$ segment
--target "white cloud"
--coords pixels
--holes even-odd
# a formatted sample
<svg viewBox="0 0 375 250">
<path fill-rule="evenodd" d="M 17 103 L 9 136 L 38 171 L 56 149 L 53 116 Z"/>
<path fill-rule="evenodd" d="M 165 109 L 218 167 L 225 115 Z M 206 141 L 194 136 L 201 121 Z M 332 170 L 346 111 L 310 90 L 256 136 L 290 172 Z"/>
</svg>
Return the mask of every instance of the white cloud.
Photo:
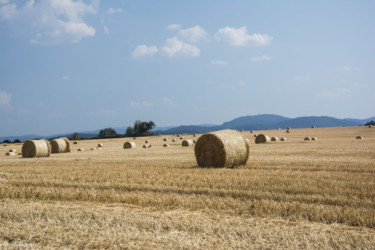
<svg viewBox="0 0 375 250">
<path fill-rule="evenodd" d="M 260 61 L 264 61 L 271 60 L 272 58 L 272 57 L 265 55 L 261 55 L 263 56 L 255 57 L 251 57 L 251 61 L 255 62 Z"/>
<path fill-rule="evenodd" d="M 269 44 L 273 38 L 273 37 L 266 34 L 257 34 L 255 33 L 249 36 L 246 26 L 243 26 L 239 28 L 227 27 L 219 29 L 215 36 L 216 39 L 225 41 L 235 46 L 254 45 L 260 46 Z"/>
<path fill-rule="evenodd" d="M 200 54 L 200 49 L 192 45 L 185 43 L 181 41 L 175 37 L 167 39 L 166 44 L 165 46 L 161 48 L 165 55 L 171 57 L 185 56 L 192 57 L 198 57 Z"/>
<path fill-rule="evenodd" d="M 152 107 L 153 105 L 153 103 L 147 101 L 137 102 L 131 101 L 133 102 L 130 102 L 129 106 L 133 108 L 143 108 Z"/>
<path fill-rule="evenodd" d="M 8 4 L 0 7 L 0 20 L 7 20 L 9 21 L 13 19 L 17 16 L 19 12 L 17 8 L 17 5 L 13 4 Z"/>
<path fill-rule="evenodd" d="M 105 34 L 108 34 L 106 35 L 110 34 L 110 31 L 108 27 L 106 26 L 104 26 L 104 30 Z"/>
<path fill-rule="evenodd" d="M 61 77 L 63 78 L 61 79 L 66 80 L 70 80 L 70 77 L 65 75 Z"/>
<path fill-rule="evenodd" d="M 38 44 L 58 43 L 67 41 L 74 42 L 79 42 L 82 38 L 95 36 L 95 29 L 87 24 L 84 20 L 84 16 L 88 14 L 96 14 L 98 2 L 97 0 L 91 1 L 90 5 L 86 4 L 82 1 L 64 0 L 43 0 L 35 2 L 34 0 L 31 0 L 22 5 L 9 4 L 1 7 L 0 14 L 0 19 L 6 19 L 10 21 L 14 21 L 14 25 L 20 25 L 25 26 L 22 28 L 29 30 L 35 34 L 34 38 L 30 40 L 31 43 Z"/>
<path fill-rule="evenodd" d="M 132 52 L 132 56 L 133 58 L 137 58 L 151 56 L 157 53 L 158 52 L 158 48 L 156 46 L 152 46 L 140 45 L 138 46 L 137 46 L 135 50 Z"/>
<path fill-rule="evenodd" d="M 9 3 L 9 0 L 0 0 L 0 4 L 5 4 Z"/>
<path fill-rule="evenodd" d="M 119 8 L 116 9 L 110 8 L 107 10 L 107 14 L 111 15 L 117 13 L 124 13 L 123 9 Z"/>
<path fill-rule="evenodd" d="M 172 30 L 178 30 L 182 27 L 181 26 L 180 24 L 172 24 L 168 26 L 167 29 Z"/>
<path fill-rule="evenodd" d="M 192 43 L 198 42 L 202 40 L 207 40 L 208 38 L 208 34 L 204 29 L 197 25 L 190 28 L 182 30 L 179 31 L 179 35 L 184 39 L 190 42 L 194 42 Z"/>
<path fill-rule="evenodd" d="M 0 105 L 10 105 L 12 95 L 6 92 L 2 91 L 0 91 Z"/>
<path fill-rule="evenodd" d="M 350 91 L 348 89 L 344 88 L 338 88 L 334 90 L 330 90 L 319 93 L 315 96 L 322 98 L 336 98 L 342 96 L 344 96 L 350 93 Z"/>
<path fill-rule="evenodd" d="M 213 65 L 227 65 L 228 63 L 228 62 L 220 60 L 212 60 L 211 63 Z"/>
<path fill-rule="evenodd" d="M 171 107 L 175 107 L 176 105 L 175 104 L 170 98 L 164 97 L 163 100 L 164 103 Z"/>
<path fill-rule="evenodd" d="M 306 81 L 310 80 L 311 76 L 310 78 L 310 75 L 305 75 L 303 76 L 296 76 L 295 79 L 297 81 Z"/>
<path fill-rule="evenodd" d="M 343 71 L 348 72 L 357 71 L 358 69 L 354 67 L 348 66 L 340 66 L 342 67 L 337 67 L 337 69 Z"/>
</svg>

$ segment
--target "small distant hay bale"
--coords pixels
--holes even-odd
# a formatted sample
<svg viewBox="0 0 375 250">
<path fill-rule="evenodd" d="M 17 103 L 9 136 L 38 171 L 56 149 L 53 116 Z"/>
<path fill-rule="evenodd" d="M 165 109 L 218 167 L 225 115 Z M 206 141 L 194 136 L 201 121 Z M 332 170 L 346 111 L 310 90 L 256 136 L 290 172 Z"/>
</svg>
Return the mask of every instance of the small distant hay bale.
<svg viewBox="0 0 375 250">
<path fill-rule="evenodd" d="M 145 140 L 145 143 L 148 144 L 151 142 L 149 140 Z"/>
<path fill-rule="evenodd" d="M 42 139 L 40 140 L 29 140 L 25 141 L 22 147 L 22 155 L 24 158 L 43 157 L 49 157 L 51 153 L 51 146 L 48 140 Z"/>
<path fill-rule="evenodd" d="M 357 136 L 356 139 L 363 139 L 363 137 L 361 136 Z"/>
<path fill-rule="evenodd" d="M 133 140 L 138 139 L 135 137 L 133 137 Z"/>
<path fill-rule="evenodd" d="M 273 137 L 272 136 L 271 141 L 278 141 L 279 140 L 278 137 Z"/>
<path fill-rule="evenodd" d="M 183 140 L 181 145 L 184 147 L 188 147 L 193 145 L 194 144 L 193 140 L 187 139 L 185 140 Z"/>
<path fill-rule="evenodd" d="M 100 143 L 96 146 L 100 148 L 104 146 L 102 145 L 104 144 Z"/>
<path fill-rule="evenodd" d="M 9 156 L 14 156 L 17 154 L 14 152 L 8 152 L 4 155 Z"/>
<path fill-rule="evenodd" d="M 202 135 L 197 141 L 195 148 L 195 156 L 199 167 L 231 168 L 236 166 L 245 165 L 248 159 L 249 153 L 249 144 L 243 136 L 238 131 L 230 130 L 223 130 Z"/>
<path fill-rule="evenodd" d="M 195 145 L 197 141 L 195 140 L 193 140 L 193 142 Z"/>
<path fill-rule="evenodd" d="M 71 148 L 69 139 L 65 137 L 60 138 L 56 139 L 55 139 L 50 142 L 51 146 L 51 153 L 64 153 L 71 152 Z"/>
<path fill-rule="evenodd" d="M 163 147 L 169 147 L 169 144 L 163 144 Z"/>
<path fill-rule="evenodd" d="M 288 128 L 287 126 L 287 130 L 291 130 L 291 129 L 290 125 Z"/>
<path fill-rule="evenodd" d="M 278 130 L 281 130 L 281 128 L 278 128 Z"/>
<path fill-rule="evenodd" d="M 128 149 L 135 148 L 136 147 L 136 143 L 134 142 L 125 142 L 123 147 L 124 149 Z"/>
<path fill-rule="evenodd" d="M 75 144 L 75 145 L 79 143 L 76 141 L 74 141 L 73 144 Z"/>
<path fill-rule="evenodd" d="M 242 129 L 241 128 L 241 132 L 244 132 L 246 130 Z"/>
<path fill-rule="evenodd" d="M 180 137 L 180 134 L 177 134 L 176 137 Z"/>
<path fill-rule="evenodd" d="M 372 128 L 374 126 L 372 125 L 368 125 L 369 128 Z"/>
<path fill-rule="evenodd" d="M 164 138 L 163 141 L 168 141 L 168 138 Z"/>
<path fill-rule="evenodd" d="M 304 140 L 306 141 L 310 141 L 312 139 L 309 137 L 305 137 Z"/>
<path fill-rule="evenodd" d="M 290 133 L 290 130 L 287 130 L 286 133 Z"/>
<path fill-rule="evenodd" d="M 15 154 L 16 150 L 17 149 L 9 149 L 8 153 L 9 152 L 14 152 Z"/>
<path fill-rule="evenodd" d="M 258 135 L 259 134 L 254 134 L 255 139 Z"/>
<path fill-rule="evenodd" d="M 312 126 L 312 128 L 315 128 L 315 126 Z"/>
<path fill-rule="evenodd" d="M 84 151 L 84 149 L 82 148 L 78 148 L 77 151 Z"/>
<path fill-rule="evenodd" d="M 181 140 L 183 140 L 185 138 L 181 136 L 180 139 Z"/>
<path fill-rule="evenodd" d="M 97 148 L 90 148 L 91 151 L 97 150 Z"/>
<path fill-rule="evenodd" d="M 253 133 L 255 131 L 251 130 L 250 133 Z"/>
<path fill-rule="evenodd" d="M 282 141 L 286 141 L 287 139 L 288 138 L 283 137 L 279 140 Z"/>
<path fill-rule="evenodd" d="M 177 140 L 176 139 L 172 139 L 172 142 L 177 142 Z"/>
<path fill-rule="evenodd" d="M 151 148 L 151 144 L 145 144 L 144 143 L 143 148 Z"/>
<path fill-rule="evenodd" d="M 265 143 L 267 143 L 271 141 L 270 137 L 266 135 L 262 134 L 260 134 L 256 137 L 255 142 L 256 144 Z"/>
<path fill-rule="evenodd" d="M 196 134 L 193 134 L 193 137 L 196 137 Z"/>
<path fill-rule="evenodd" d="M 313 141 L 317 141 L 317 137 L 312 137 L 311 140 Z"/>
</svg>

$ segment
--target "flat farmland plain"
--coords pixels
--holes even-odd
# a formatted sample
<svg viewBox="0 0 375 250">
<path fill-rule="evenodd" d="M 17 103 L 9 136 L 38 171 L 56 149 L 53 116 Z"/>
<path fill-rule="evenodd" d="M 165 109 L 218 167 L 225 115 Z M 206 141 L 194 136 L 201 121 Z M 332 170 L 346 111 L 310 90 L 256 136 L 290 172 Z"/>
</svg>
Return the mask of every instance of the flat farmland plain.
<svg viewBox="0 0 375 250">
<path fill-rule="evenodd" d="M 375 248 L 375 128 L 361 127 L 344 127 L 340 128 L 317 128 L 284 130 L 250 131 L 241 132 L 250 142 L 250 155 L 246 165 L 231 169 L 197 168 L 193 147 L 181 147 L 181 140 L 175 136 L 158 136 L 131 139 L 84 140 L 72 145 L 72 153 L 54 154 L 50 157 L 26 159 L 19 156 L 4 156 L 11 147 L 20 152 L 23 144 L 0 146 L 0 248 L 136 248 L 151 249 L 180 248 L 184 249 L 241 248 L 330 249 Z M 287 138 L 286 142 L 277 141 L 265 144 L 254 144 L 254 133 Z M 137 147 L 133 149 L 122 149 L 125 141 L 136 141 Z M 151 148 L 141 148 L 145 140 L 150 140 Z M 318 141 L 303 141 L 306 136 L 317 137 Z M 99 143 L 103 143 L 102 150 L 91 150 Z M 181 135 L 185 138 L 198 139 L 190 135 Z M 171 147 L 163 148 L 163 143 L 169 143 Z M 362 141 L 354 138 L 359 135 L 363 136 Z M 84 152 L 78 152 L 77 148 L 85 148 Z M 163 141 L 164 137 L 168 138 L 168 142 Z"/>
</svg>

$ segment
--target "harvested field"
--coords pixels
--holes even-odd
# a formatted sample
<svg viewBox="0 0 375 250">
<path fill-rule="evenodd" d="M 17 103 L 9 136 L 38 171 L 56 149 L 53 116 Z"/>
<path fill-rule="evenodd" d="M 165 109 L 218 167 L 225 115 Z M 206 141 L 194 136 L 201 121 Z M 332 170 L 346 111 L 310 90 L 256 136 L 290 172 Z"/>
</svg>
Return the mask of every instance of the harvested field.
<svg viewBox="0 0 375 250">
<path fill-rule="evenodd" d="M 323 128 L 293 129 L 284 143 L 255 144 L 255 139 L 251 133 L 240 133 L 250 142 L 250 154 L 246 165 L 230 169 L 198 168 L 194 153 L 194 147 L 181 147 L 180 143 L 170 144 L 168 151 L 163 148 L 163 138 L 170 140 L 175 136 L 145 137 L 140 140 L 153 140 L 152 148 L 145 150 L 140 147 L 129 150 L 123 150 L 125 139 L 112 139 L 79 141 L 79 145 L 71 145 L 73 152 L 41 158 L 6 157 L 7 147 L 0 147 L 0 247 L 14 249 L 25 245 L 32 248 L 169 248 L 199 249 L 216 248 L 298 248 L 323 249 L 352 248 L 375 249 L 375 130 L 367 127 L 346 127 L 342 128 Z M 285 136 L 285 130 L 256 131 L 278 138 Z M 320 138 L 312 144 L 303 141 L 306 136 Z M 100 143 L 106 145 L 100 150 L 89 151 Z M 22 144 L 11 146 L 21 152 Z M 357 140 L 356 135 L 363 135 L 363 140 Z M 87 149 L 78 153 L 77 148 Z M 189 139 L 193 135 L 183 135 Z"/>
</svg>

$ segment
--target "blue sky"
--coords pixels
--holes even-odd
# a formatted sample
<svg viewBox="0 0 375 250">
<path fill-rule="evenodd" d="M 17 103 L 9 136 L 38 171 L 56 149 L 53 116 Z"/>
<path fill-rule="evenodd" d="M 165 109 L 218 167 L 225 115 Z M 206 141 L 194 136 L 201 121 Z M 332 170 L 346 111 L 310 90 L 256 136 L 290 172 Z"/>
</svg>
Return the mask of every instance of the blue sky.
<svg viewBox="0 0 375 250">
<path fill-rule="evenodd" d="M 375 1 L 238 1 L 109 1 L 38 0 L 32 1 L 0 0 L 0 136 L 32 134 L 44 135 L 132 125 L 135 120 L 152 120 L 159 126 L 212 123 L 216 125 L 239 116 L 269 113 L 291 117 L 328 115 L 340 118 L 366 118 L 374 116 L 375 80 L 375 14 Z"/>
</svg>

